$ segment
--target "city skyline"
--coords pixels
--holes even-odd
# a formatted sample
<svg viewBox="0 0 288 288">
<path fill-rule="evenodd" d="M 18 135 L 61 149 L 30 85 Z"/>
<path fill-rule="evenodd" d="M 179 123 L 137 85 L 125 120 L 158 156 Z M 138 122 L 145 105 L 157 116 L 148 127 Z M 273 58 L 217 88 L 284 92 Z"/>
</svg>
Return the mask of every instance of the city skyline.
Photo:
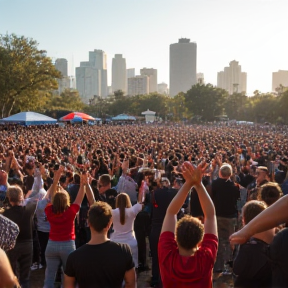
<svg viewBox="0 0 288 288">
<path fill-rule="evenodd" d="M 126 61 L 127 67 L 134 67 L 137 75 L 142 67 L 152 67 L 158 70 L 158 83 L 164 82 L 169 84 L 169 45 L 176 42 L 180 38 L 188 38 L 197 43 L 197 71 L 205 74 L 205 83 L 217 84 L 217 73 L 234 58 L 241 63 L 242 69 L 248 74 L 247 89 L 247 94 L 252 95 L 254 90 L 258 89 L 262 92 L 271 92 L 272 81 L 271 73 L 280 70 L 288 70 L 288 42 L 283 34 L 288 23 L 285 14 L 288 9 L 288 0 L 222 0 L 214 1 L 210 0 L 196 1 L 179 0 L 135 1 L 130 0 L 116 1 L 92 1 L 73 2 L 65 0 L 59 1 L 51 0 L 45 7 L 45 13 L 39 13 L 39 2 L 35 0 L 19 1 L 0 0 L 1 16 L 0 20 L 1 34 L 12 33 L 35 39 L 39 42 L 39 49 L 47 49 L 47 55 L 52 58 L 66 58 L 69 64 L 68 75 L 75 75 L 75 68 L 79 66 L 81 61 L 87 61 L 87 51 L 98 49 L 105 51 L 107 55 L 108 79 L 108 85 L 111 85 L 112 71 L 112 59 L 115 54 L 122 54 Z"/>
</svg>

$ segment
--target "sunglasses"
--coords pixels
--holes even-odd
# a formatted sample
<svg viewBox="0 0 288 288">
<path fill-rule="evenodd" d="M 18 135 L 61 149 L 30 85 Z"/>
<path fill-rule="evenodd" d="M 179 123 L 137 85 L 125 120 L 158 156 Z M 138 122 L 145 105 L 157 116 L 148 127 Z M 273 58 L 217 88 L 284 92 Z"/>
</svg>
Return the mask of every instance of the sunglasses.
<svg viewBox="0 0 288 288">
<path fill-rule="evenodd" d="M 99 189 L 105 185 L 98 184 L 98 187 Z"/>
</svg>

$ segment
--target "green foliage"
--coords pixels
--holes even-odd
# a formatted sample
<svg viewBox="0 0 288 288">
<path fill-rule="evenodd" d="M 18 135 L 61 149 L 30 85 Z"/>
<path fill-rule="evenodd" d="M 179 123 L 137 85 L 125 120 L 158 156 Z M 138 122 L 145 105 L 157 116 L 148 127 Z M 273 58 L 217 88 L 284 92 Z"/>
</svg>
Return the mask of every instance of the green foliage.
<svg viewBox="0 0 288 288">
<path fill-rule="evenodd" d="M 0 35 L 0 95 L 1 101 L 0 105 L 2 113 L 2 117 L 9 116 L 13 110 L 20 110 L 24 109 L 29 110 L 35 110 L 44 99 L 40 99 L 42 97 L 46 98 L 47 92 L 56 89 L 58 85 L 56 79 L 61 77 L 60 72 L 56 70 L 50 58 L 46 56 L 46 51 L 37 49 L 38 44 L 35 40 L 21 36 L 19 37 L 14 34 L 7 35 Z"/>
<path fill-rule="evenodd" d="M 215 120 L 215 116 L 223 115 L 223 110 L 225 101 L 229 94 L 225 90 L 216 87 L 211 84 L 202 85 L 200 84 L 195 84 L 185 95 L 185 102 L 186 106 L 192 115 L 201 116 L 203 120 L 211 121 Z"/>
<path fill-rule="evenodd" d="M 49 100 L 46 104 L 46 108 L 52 110 L 63 110 L 80 111 L 84 108 L 84 104 L 81 99 L 77 90 L 69 89 L 64 89 L 66 90 L 60 94 L 62 95 L 51 95 L 50 99 Z"/>
</svg>

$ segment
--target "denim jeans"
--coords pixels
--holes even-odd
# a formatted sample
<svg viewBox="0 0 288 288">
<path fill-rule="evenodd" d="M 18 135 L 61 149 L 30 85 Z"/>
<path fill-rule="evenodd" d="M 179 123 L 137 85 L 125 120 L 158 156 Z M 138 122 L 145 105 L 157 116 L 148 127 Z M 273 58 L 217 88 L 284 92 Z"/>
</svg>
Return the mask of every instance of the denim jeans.
<svg viewBox="0 0 288 288">
<path fill-rule="evenodd" d="M 76 249 L 74 240 L 68 241 L 55 241 L 49 240 L 46 249 L 45 253 L 46 261 L 46 268 L 45 275 L 44 288 L 54 288 L 54 282 L 59 265 L 62 263 L 63 270 L 65 270 L 66 262 L 69 255 L 72 252 Z"/>
<path fill-rule="evenodd" d="M 30 241 L 24 242 L 20 242 L 16 243 L 15 247 L 7 252 L 7 255 L 14 273 L 15 274 L 19 277 L 19 281 L 22 288 L 29 288 L 30 269 L 32 262 L 32 258 L 33 244 L 32 240 Z M 19 267 L 19 274 L 17 273 L 18 271 L 17 267 Z"/>
<path fill-rule="evenodd" d="M 228 261 L 232 260 L 233 252 L 230 246 L 229 238 L 231 234 L 235 233 L 235 228 L 237 224 L 237 218 L 229 218 L 221 217 L 217 216 L 218 240 L 219 238 L 218 251 L 216 261 L 214 267 L 214 271 L 219 271 L 224 269 L 224 263 L 225 265 Z"/>
</svg>

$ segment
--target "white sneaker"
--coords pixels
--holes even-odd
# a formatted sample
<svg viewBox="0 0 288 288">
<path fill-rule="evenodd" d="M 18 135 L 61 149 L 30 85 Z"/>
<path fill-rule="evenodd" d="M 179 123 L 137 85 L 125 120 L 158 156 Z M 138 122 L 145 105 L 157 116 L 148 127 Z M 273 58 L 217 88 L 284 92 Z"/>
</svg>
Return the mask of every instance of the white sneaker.
<svg viewBox="0 0 288 288">
<path fill-rule="evenodd" d="M 33 263 L 33 264 L 30 269 L 33 271 L 38 269 L 42 269 L 44 267 L 39 263 L 40 264 L 36 263 Z"/>
</svg>

